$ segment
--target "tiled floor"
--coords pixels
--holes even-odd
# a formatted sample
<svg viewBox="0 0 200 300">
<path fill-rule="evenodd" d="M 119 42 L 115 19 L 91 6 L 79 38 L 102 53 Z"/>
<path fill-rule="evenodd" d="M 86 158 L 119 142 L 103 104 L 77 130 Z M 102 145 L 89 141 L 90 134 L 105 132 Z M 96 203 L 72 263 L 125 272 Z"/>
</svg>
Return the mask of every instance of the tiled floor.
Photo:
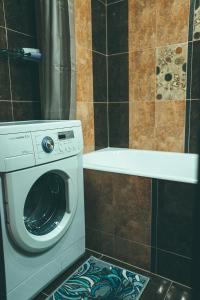
<svg viewBox="0 0 200 300">
<path fill-rule="evenodd" d="M 101 254 L 88 250 L 87 250 L 84 256 L 81 258 L 71 267 L 60 276 L 41 292 L 34 300 L 43 300 L 47 299 L 49 295 L 64 282 L 69 275 L 73 272 L 91 255 L 95 256 L 95 257 L 103 259 L 105 261 L 115 264 L 119 266 L 146 276 L 150 277 L 150 280 L 147 286 L 140 299 L 141 300 L 191 300 L 191 290 L 184 286 L 178 284 L 169 280 L 156 275 L 137 268 L 133 266 L 116 260 Z"/>
</svg>

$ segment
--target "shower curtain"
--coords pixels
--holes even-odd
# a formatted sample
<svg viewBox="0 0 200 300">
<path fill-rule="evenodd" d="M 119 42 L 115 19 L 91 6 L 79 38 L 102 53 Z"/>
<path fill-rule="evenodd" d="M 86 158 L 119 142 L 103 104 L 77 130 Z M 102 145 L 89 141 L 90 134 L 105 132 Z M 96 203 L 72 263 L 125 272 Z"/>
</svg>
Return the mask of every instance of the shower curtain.
<svg viewBox="0 0 200 300">
<path fill-rule="evenodd" d="M 74 15 L 73 0 L 38 0 L 37 8 L 38 20 L 39 20 L 38 29 L 39 42 L 43 57 L 40 72 L 41 108 L 42 106 L 42 118 L 50 120 L 73 119 L 75 118 L 75 52 L 75 42 Z"/>
</svg>

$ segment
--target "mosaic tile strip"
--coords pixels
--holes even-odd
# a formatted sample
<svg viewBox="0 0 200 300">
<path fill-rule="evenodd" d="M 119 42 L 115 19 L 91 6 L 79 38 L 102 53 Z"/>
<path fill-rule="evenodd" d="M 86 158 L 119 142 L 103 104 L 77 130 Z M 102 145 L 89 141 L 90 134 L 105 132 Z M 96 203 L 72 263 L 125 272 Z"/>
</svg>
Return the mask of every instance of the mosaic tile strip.
<svg viewBox="0 0 200 300">
<path fill-rule="evenodd" d="M 110 299 L 121 300 L 138 300 L 142 294 L 149 280 L 149 278 L 121 268 L 103 261 L 91 256 L 86 262 L 81 265 L 79 269 L 68 278 L 59 289 L 55 291 L 53 295 L 48 298 L 48 300 L 62 300 L 66 299 L 83 300 L 95 299 L 102 300 Z"/>
<path fill-rule="evenodd" d="M 156 95 L 157 100 L 185 100 L 186 96 L 187 59 L 187 44 L 182 44 L 178 45 L 171 45 L 166 47 L 158 48 L 156 50 L 156 65 L 157 63 L 156 70 L 157 78 L 156 82 L 157 90 L 157 97 Z"/>
</svg>

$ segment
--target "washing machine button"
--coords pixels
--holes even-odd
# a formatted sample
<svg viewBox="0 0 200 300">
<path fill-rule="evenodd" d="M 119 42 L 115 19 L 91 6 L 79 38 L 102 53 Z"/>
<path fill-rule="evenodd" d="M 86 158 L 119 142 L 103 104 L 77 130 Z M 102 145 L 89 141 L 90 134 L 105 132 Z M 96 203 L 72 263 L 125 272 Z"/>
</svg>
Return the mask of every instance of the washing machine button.
<svg viewBox="0 0 200 300">
<path fill-rule="evenodd" d="M 60 152 L 63 152 L 64 151 L 64 147 L 63 144 L 59 143 L 59 148 Z"/>
</svg>

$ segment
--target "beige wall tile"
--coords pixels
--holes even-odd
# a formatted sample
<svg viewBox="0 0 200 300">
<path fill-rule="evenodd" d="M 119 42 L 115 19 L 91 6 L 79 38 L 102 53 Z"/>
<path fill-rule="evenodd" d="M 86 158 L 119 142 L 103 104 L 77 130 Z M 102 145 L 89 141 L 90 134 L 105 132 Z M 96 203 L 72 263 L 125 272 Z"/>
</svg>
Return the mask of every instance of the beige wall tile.
<svg viewBox="0 0 200 300">
<path fill-rule="evenodd" d="M 157 46 L 161 46 L 170 44 L 187 42 L 188 38 L 188 31 L 189 9 L 189 0 L 157 0 L 157 29 L 156 27 L 157 35 Z"/>
<path fill-rule="evenodd" d="M 91 0 L 76 0 L 74 1 L 75 11 L 75 31 L 76 41 L 77 45 L 79 45 L 88 49 L 92 49 L 92 34 L 91 15 Z"/>
<path fill-rule="evenodd" d="M 185 123 L 185 113 L 186 105 L 185 101 L 156 101 L 155 110 L 155 119 L 156 127 L 178 127 L 183 128 Z"/>
<path fill-rule="evenodd" d="M 156 79 L 155 68 L 155 49 L 147 49 L 143 51 L 137 51 L 129 53 L 129 101 L 138 101 L 143 100 L 154 101 L 155 99 L 155 84 Z"/>
<path fill-rule="evenodd" d="M 77 72 L 76 85 L 76 95 L 77 101 L 87 101 L 85 102 L 93 101 L 93 76 L 92 55 L 92 51 L 89 50 L 85 48 L 79 47 L 77 47 L 76 52 L 76 68 Z"/>
<path fill-rule="evenodd" d="M 77 106 L 76 119 L 80 120 L 82 121 L 82 125 L 84 144 L 84 152 L 88 152 L 93 151 L 95 147 L 94 132 L 94 112 L 93 103 L 91 102 L 77 102 Z"/>
<path fill-rule="evenodd" d="M 139 102 L 130 103 L 129 106 L 129 148 L 143 149 L 154 150 L 155 146 L 155 137 L 154 133 L 155 123 L 155 102 L 151 102 L 145 101 L 147 102 L 137 101 Z"/>
<path fill-rule="evenodd" d="M 136 49 L 154 48 L 155 46 L 156 28 L 156 0 L 129 0 L 129 51 Z"/>
<path fill-rule="evenodd" d="M 185 101 L 157 101 L 155 110 L 156 114 L 155 123 L 156 124 L 155 131 L 155 144 L 156 142 L 155 148 L 156 150 L 167 151 L 180 152 L 184 152 L 184 145 L 185 133 L 184 135 L 185 127 L 185 115 L 186 105 Z"/>
<path fill-rule="evenodd" d="M 160 127 L 156 127 L 155 130 L 155 139 L 156 143 L 155 146 L 155 150 L 161 151 L 176 152 L 184 152 L 184 127 L 183 127 L 164 126 Z"/>
</svg>

